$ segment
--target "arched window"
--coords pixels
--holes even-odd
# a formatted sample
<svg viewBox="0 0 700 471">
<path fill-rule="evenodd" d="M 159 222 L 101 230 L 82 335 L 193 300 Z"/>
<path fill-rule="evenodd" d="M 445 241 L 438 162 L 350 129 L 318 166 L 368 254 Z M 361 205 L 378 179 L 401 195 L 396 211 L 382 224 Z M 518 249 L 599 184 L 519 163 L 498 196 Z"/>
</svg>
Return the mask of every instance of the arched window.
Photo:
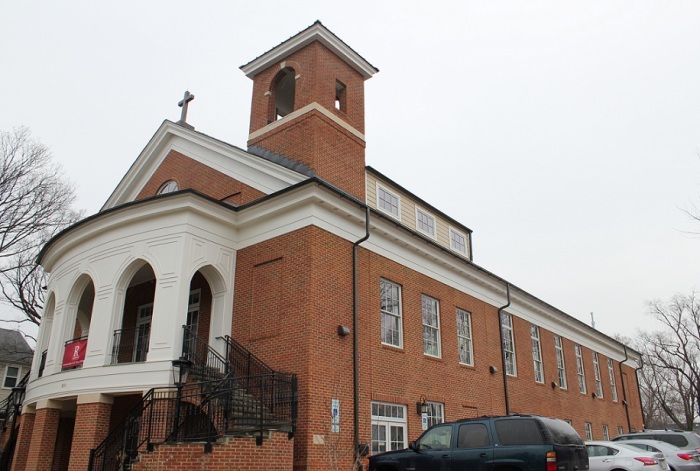
<svg viewBox="0 0 700 471">
<path fill-rule="evenodd" d="M 160 187 L 157 193 L 159 195 L 168 193 L 176 191 L 178 191 L 179 188 L 177 183 L 173 180 L 168 180 Z"/>
<path fill-rule="evenodd" d="M 285 116 L 294 111 L 295 91 L 295 70 L 289 67 L 285 67 L 279 72 L 273 80 L 271 90 L 271 104 L 273 105 L 270 110 L 269 122 L 272 122 Z"/>
</svg>

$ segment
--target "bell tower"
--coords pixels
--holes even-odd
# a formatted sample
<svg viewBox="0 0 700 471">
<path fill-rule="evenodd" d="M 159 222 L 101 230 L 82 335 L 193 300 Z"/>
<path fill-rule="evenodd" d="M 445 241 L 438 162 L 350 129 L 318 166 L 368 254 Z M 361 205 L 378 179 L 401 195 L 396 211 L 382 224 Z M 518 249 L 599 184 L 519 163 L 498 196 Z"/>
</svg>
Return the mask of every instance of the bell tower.
<svg viewBox="0 0 700 471">
<path fill-rule="evenodd" d="M 240 68 L 254 82 L 248 148 L 256 147 L 286 156 L 311 168 L 317 176 L 364 201 L 365 195 L 364 81 L 379 71 L 318 21 L 311 26 Z"/>
</svg>

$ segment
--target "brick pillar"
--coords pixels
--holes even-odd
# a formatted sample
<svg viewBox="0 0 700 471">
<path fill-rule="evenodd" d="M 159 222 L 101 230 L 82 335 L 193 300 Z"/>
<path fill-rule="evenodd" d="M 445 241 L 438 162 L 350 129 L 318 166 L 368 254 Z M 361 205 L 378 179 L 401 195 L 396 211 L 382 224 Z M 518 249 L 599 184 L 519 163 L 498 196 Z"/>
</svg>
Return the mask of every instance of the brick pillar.
<svg viewBox="0 0 700 471">
<path fill-rule="evenodd" d="M 13 471 L 25 471 L 28 457 L 29 449 L 33 432 L 36 412 L 34 406 L 24 405 L 20 419 L 20 423 L 11 469 Z"/>
<path fill-rule="evenodd" d="M 28 471 L 51 471 L 61 410 L 61 406 L 59 402 L 50 400 L 45 400 L 37 402 L 35 418 L 32 436 L 25 468 Z"/>
<path fill-rule="evenodd" d="M 87 469 L 89 462 L 90 450 L 100 444 L 108 436 L 113 397 L 102 394 L 90 394 L 78 396 L 75 424 L 68 471 L 83 471 Z"/>
</svg>

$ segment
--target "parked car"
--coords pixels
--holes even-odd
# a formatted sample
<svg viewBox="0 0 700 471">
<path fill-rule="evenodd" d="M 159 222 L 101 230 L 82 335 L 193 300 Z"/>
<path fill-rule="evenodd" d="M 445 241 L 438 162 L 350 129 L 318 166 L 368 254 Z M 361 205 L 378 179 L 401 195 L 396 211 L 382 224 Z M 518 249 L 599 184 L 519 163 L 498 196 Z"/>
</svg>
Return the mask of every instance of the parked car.
<svg viewBox="0 0 700 471">
<path fill-rule="evenodd" d="M 381 453 L 369 457 L 369 471 L 426 471 L 430 470 L 449 471 L 465 470 L 476 471 L 508 470 L 513 471 L 586 471 L 589 467 L 586 449 L 580 437 L 568 423 L 558 419 L 527 415 L 512 415 L 504 417 L 484 417 L 434 425 L 414 441 L 410 442 L 408 449 Z"/>
<path fill-rule="evenodd" d="M 676 446 L 666 442 L 655 440 L 635 440 L 620 441 L 620 443 L 634 446 L 643 450 L 658 453 L 663 453 L 671 471 L 700 471 L 700 452 L 694 449 L 684 450 Z"/>
<path fill-rule="evenodd" d="M 620 435 L 614 438 L 613 441 L 634 440 L 638 439 L 657 440 L 666 442 L 685 450 L 690 449 L 694 449 L 700 452 L 700 436 L 696 432 L 677 430 L 643 430 L 645 431 L 636 432 Z"/>
<path fill-rule="evenodd" d="M 663 454 L 644 451 L 630 445 L 608 441 L 587 441 L 586 445 L 589 461 L 590 471 L 669 471 L 668 465 Z"/>
</svg>

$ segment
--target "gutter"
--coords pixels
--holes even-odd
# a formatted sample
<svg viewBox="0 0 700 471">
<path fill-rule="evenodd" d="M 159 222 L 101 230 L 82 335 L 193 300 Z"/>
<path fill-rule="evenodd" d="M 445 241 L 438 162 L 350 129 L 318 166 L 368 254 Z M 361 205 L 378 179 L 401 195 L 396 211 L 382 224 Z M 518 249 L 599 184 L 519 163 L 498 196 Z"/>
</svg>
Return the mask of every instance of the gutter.
<svg viewBox="0 0 700 471">
<path fill-rule="evenodd" d="M 510 407 L 509 400 L 508 383 L 506 371 L 506 366 L 505 351 L 503 347 L 503 331 L 501 323 L 501 315 L 504 309 L 508 308 L 511 304 L 510 293 L 510 284 L 506 283 L 507 304 L 498 309 L 498 323 L 501 354 L 501 363 L 504 392 L 505 408 L 505 415 L 510 415 Z"/>
<path fill-rule="evenodd" d="M 359 245 L 370 237 L 370 210 L 369 206 L 365 206 L 365 236 L 353 243 L 353 324 L 352 328 L 353 336 L 353 412 L 354 434 L 354 454 L 355 460 L 358 464 L 361 456 L 359 433 L 359 370 L 358 347 L 358 306 L 359 302 L 358 285 L 358 249 Z"/>
</svg>

